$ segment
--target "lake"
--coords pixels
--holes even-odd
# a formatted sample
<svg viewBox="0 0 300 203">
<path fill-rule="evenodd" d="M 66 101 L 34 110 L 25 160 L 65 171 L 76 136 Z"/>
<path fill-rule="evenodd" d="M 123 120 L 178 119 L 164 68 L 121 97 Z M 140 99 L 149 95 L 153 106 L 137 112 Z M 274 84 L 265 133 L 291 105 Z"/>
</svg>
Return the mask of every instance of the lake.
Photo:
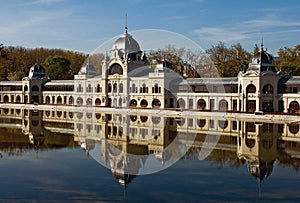
<svg viewBox="0 0 300 203">
<path fill-rule="evenodd" d="M 223 114 L 213 114 L 209 112 L 199 115 L 195 112 L 182 116 L 180 111 L 177 116 L 149 111 L 135 111 L 101 110 L 77 108 L 61 110 L 53 109 L 33 110 L 18 107 L 0 109 L 0 166 L 0 179 L 1 183 L 0 202 L 49 201 L 80 202 L 192 202 L 264 202 L 268 201 L 295 202 L 300 201 L 300 140 L 299 123 L 280 119 L 268 121 L 261 115 L 262 121 L 251 119 L 251 114 L 247 115 L 250 119 L 225 118 Z"/>
</svg>

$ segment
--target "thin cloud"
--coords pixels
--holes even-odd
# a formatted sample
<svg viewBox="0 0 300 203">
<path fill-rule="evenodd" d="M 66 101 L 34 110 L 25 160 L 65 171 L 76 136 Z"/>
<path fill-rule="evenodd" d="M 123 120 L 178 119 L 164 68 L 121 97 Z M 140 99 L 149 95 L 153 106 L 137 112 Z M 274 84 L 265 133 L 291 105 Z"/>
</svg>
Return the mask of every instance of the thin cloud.
<svg viewBox="0 0 300 203">
<path fill-rule="evenodd" d="M 36 0 L 34 1 L 33 1 L 25 3 L 25 4 L 29 5 L 42 4 L 51 4 L 61 2 L 65 0 Z"/>
</svg>

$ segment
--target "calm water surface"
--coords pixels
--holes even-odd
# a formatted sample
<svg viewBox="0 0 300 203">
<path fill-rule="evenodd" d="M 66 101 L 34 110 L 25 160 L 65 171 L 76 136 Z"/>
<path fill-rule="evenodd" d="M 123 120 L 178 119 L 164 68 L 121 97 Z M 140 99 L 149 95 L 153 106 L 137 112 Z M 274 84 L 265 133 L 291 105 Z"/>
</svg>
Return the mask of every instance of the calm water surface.
<svg viewBox="0 0 300 203">
<path fill-rule="evenodd" d="M 273 123 L 254 123 L 243 121 L 220 120 L 219 118 L 193 118 L 179 118 L 153 119 L 151 115 L 124 115 L 93 113 L 92 116 L 85 112 L 49 112 L 43 111 L 33 112 L 22 109 L 20 111 L 8 109 L 1 109 L 0 146 L 1 153 L 0 166 L 0 179 L 1 183 L 0 202 L 9 201 L 17 202 L 32 201 L 65 201 L 84 202 L 89 201 L 102 202 L 155 202 L 204 202 L 211 201 L 262 202 L 269 201 L 296 202 L 300 200 L 300 177 L 299 173 L 300 153 L 300 142 L 299 126 L 295 124 Z M 147 162 L 158 160 L 161 165 L 167 165 L 175 158 L 166 150 L 184 129 L 185 136 L 194 136 L 194 141 L 184 156 L 180 160 L 158 172 L 145 175 L 139 175 L 143 169 L 147 167 Z M 199 160 L 199 154 L 205 143 L 213 140 L 217 142 L 204 160 Z M 146 159 L 142 157 L 133 158 L 128 156 L 120 160 L 120 151 L 128 153 L 151 156 Z M 137 174 L 127 174 L 125 169 L 136 165 Z M 185 146 L 187 142 L 182 136 L 178 142 Z M 112 150 L 113 146 L 120 150 L 118 155 Z M 207 142 L 206 137 L 212 138 Z"/>
</svg>

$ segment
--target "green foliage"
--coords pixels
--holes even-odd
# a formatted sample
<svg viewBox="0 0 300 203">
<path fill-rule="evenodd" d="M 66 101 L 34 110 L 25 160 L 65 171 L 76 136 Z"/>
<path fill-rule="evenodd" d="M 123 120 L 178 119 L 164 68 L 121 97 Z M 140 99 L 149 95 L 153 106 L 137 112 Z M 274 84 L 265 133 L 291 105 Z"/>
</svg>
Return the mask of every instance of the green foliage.
<svg viewBox="0 0 300 203">
<path fill-rule="evenodd" d="M 300 45 L 298 45 L 293 48 L 283 47 L 285 48 L 280 48 L 278 52 L 278 55 L 280 59 L 276 64 L 277 68 L 280 70 L 282 70 L 285 75 L 290 76 L 299 76 L 300 74 Z"/>
<path fill-rule="evenodd" d="M 73 77 L 73 75 L 71 75 L 70 61 L 62 56 L 56 55 L 52 56 L 47 57 L 43 64 L 43 67 L 44 65 L 46 71 L 46 75 L 52 79 L 72 79 Z"/>
<path fill-rule="evenodd" d="M 218 45 L 214 46 L 213 46 L 205 52 L 210 56 L 210 58 L 214 63 L 221 77 L 233 77 L 237 76 L 239 72 L 246 69 L 250 59 L 251 55 L 252 54 L 243 49 L 240 43 L 231 46 L 230 48 L 226 47 L 224 43 L 219 41 Z"/>
<path fill-rule="evenodd" d="M 64 57 L 70 61 L 70 70 L 69 75 L 64 73 L 56 79 L 64 79 L 67 75 L 69 79 L 73 79 L 73 75 L 78 73 L 87 55 L 82 53 L 70 51 L 66 51 L 61 49 L 49 49 L 41 48 L 29 49 L 22 47 L 7 47 L 0 44 L 0 54 L 1 52 L 0 61 L 0 80 L 11 80 L 14 78 L 18 78 L 20 79 L 28 75 L 30 67 L 34 65 L 36 62 L 43 63 L 47 57 L 52 56 L 58 55 Z"/>
</svg>

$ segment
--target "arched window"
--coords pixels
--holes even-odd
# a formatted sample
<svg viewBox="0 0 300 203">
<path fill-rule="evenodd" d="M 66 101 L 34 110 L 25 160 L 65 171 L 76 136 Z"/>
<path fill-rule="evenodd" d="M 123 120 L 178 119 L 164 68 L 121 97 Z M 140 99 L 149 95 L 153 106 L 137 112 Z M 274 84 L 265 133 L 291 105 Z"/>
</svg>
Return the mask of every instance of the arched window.
<svg viewBox="0 0 300 203">
<path fill-rule="evenodd" d="M 57 104 L 62 104 L 62 98 L 63 97 L 59 96 L 57 98 Z"/>
<path fill-rule="evenodd" d="M 219 105 L 219 110 L 222 111 L 227 111 L 228 109 L 228 103 L 225 99 L 221 99 L 223 100 L 220 100 Z"/>
<path fill-rule="evenodd" d="M 177 102 L 177 108 L 185 108 L 185 103 L 184 99 L 180 98 Z"/>
<path fill-rule="evenodd" d="M 152 89 L 152 92 L 155 93 L 161 93 L 161 89 L 158 85 L 157 82 Z"/>
<path fill-rule="evenodd" d="M 117 91 L 117 84 L 115 82 L 113 85 L 113 92 L 116 93 Z"/>
<path fill-rule="evenodd" d="M 26 84 L 24 87 L 24 91 L 28 91 L 28 86 Z"/>
<path fill-rule="evenodd" d="M 228 124 L 228 121 L 226 120 L 219 120 L 218 123 L 220 128 L 223 129 L 227 128 Z"/>
<path fill-rule="evenodd" d="M 98 106 L 102 105 L 101 104 L 101 101 L 98 97 L 95 101 L 95 105 Z"/>
<path fill-rule="evenodd" d="M 83 105 L 83 100 L 80 96 L 79 99 L 78 97 L 76 101 L 77 105 Z"/>
<path fill-rule="evenodd" d="M 142 93 L 148 93 L 148 89 L 145 83 L 142 85 L 141 92 Z"/>
<path fill-rule="evenodd" d="M 119 85 L 119 93 L 123 93 L 123 84 L 121 82 Z"/>
<path fill-rule="evenodd" d="M 262 93 L 265 94 L 273 94 L 273 86 L 271 84 L 268 84 L 264 85 L 264 86 L 262 90 Z"/>
<path fill-rule="evenodd" d="M 96 88 L 96 92 L 100 92 L 100 84 L 98 84 Z"/>
<path fill-rule="evenodd" d="M 298 113 L 299 111 L 299 103 L 296 101 L 292 101 L 289 105 L 289 113 Z"/>
<path fill-rule="evenodd" d="M 114 64 L 113 63 L 109 69 L 108 74 L 109 75 L 119 74 L 122 75 L 123 74 L 123 70 L 121 66 L 119 64 L 115 63 Z"/>
<path fill-rule="evenodd" d="M 133 98 L 130 102 L 130 107 L 136 107 L 137 105 L 137 101 L 134 99 Z"/>
<path fill-rule="evenodd" d="M 160 108 L 161 104 L 160 100 L 156 99 L 155 98 L 152 102 L 152 107 L 155 108 Z"/>
<path fill-rule="evenodd" d="M 135 84 L 132 84 L 131 92 L 134 93 L 136 93 L 136 88 Z"/>
<path fill-rule="evenodd" d="M 249 84 L 246 89 L 246 93 L 248 94 L 249 93 L 255 93 L 256 92 L 256 88 L 253 84 Z"/>
<path fill-rule="evenodd" d="M 16 103 L 21 103 L 21 98 L 18 94 L 16 98 Z"/>
<path fill-rule="evenodd" d="M 33 85 L 35 86 L 32 86 L 32 91 L 39 91 L 39 87 L 37 85 Z"/>
<path fill-rule="evenodd" d="M 204 110 L 206 107 L 206 103 L 204 99 L 199 99 L 197 103 L 198 109 L 200 110 Z"/>
<path fill-rule="evenodd" d="M 108 93 L 112 92 L 112 86 L 109 82 L 108 87 Z"/>
<path fill-rule="evenodd" d="M 197 122 L 198 126 L 202 128 L 203 127 L 206 125 L 206 120 L 204 119 L 197 119 Z"/>
<path fill-rule="evenodd" d="M 147 100 L 143 99 L 144 100 L 141 100 L 140 104 L 142 108 L 145 108 L 149 105 L 148 104 Z"/>
<path fill-rule="evenodd" d="M 92 106 L 92 99 L 90 98 L 89 97 L 86 101 L 86 105 L 88 106 Z"/>
<path fill-rule="evenodd" d="M 71 95 L 69 98 L 69 104 L 73 104 L 74 103 L 74 99 Z"/>
<path fill-rule="evenodd" d="M 46 96 L 45 100 L 46 104 L 50 104 L 50 97 L 48 96 Z"/>
</svg>

